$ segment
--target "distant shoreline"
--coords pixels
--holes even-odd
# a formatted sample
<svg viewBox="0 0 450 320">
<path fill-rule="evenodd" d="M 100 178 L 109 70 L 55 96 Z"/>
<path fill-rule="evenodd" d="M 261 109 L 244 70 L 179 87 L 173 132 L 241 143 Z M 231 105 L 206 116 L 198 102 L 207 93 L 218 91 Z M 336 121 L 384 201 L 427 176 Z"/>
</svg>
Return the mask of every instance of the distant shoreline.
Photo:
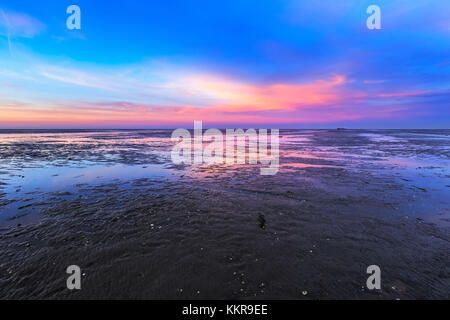
<svg viewBox="0 0 450 320">
<path fill-rule="evenodd" d="M 18 128 L 6 129 L 0 128 L 0 134 L 5 133 L 17 132 L 21 133 L 32 132 L 42 133 L 49 132 L 96 132 L 103 131 L 107 132 L 114 131 L 140 131 L 161 130 L 166 131 L 175 130 L 178 128 L 97 128 L 93 129 L 89 128 L 75 128 L 71 129 L 59 128 L 54 129 L 52 128 Z M 412 131 L 416 130 L 423 131 L 450 131 L 450 128 L 434 128 L 432 129 L 426 128 L 361 128 L 280 128 L 279 131 L 304 130 L 312 130 L 335 131 L 381 131 Z M 254 128 L 258 129 L 258 127 L 243 127 L 235 126 L 237 127 L 230 126 L 230 128 L 241 128 L 245 130 L 249 128 Z M 228 128 L 219 128 L 219 130 L 225 130 Z M 204 130 L 206 130 L 210 127 L 205 127 Z M 188 127 L 187 129 L 189 130 L 193 129 Z"/>
</svg>

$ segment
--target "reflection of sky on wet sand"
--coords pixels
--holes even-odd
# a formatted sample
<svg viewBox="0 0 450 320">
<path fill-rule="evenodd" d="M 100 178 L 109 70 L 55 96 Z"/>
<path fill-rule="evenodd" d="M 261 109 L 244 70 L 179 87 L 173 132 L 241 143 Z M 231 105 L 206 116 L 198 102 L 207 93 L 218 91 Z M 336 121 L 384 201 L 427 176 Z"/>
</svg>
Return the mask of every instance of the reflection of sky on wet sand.
<svg viewBox="0 0 450 320">
<path fill-rule="evenodd" d="M 215 179 L 230 176 L 237 180 L 241 177 L 258 174 L 262 165 L 226 165 L 228 164 L 174 166 L 171 162 L 170 153 L 173 144 L 170 140 L 171 130 L 141 130 L 137 131 L 66 132 L 36 133 L 0 133 L 0 196 L 0 221 L 10 215 L 28 199 L 30 193 L 63 192 L 76 192 L 83 185 L 95 186 L 113 181 L 128 182 L 137 179 L 145 178 L 157 181 L 168 179 L 175 181 L 181 177 L 196 179 Z M 450 144 L 448 132 L 430 134 L 395 131 L 391 132 L 356 132 L 330 133 L 325 130 L 287 130 L 280 132 L 280 167 L 278 175 L 289 174 L 294 177 L 300 177 L 308 170 L 342 169 L 357 172 L 363 170 L 375 176 L 386 177 L 393 177 L 412 190 L 423 191 L 430 200 L 426 205 L 432 208 L 434 204 L 449 207 L 447 202 L 450 197 L 450 171 L 447 151 Z M 134 161 L 137 156 L 141 157 L 138 163 Z M 9 204 L 5 200 L 18 200 Z M 39 156 L 34 155 L 35 150 L 39 152 Z M 323 181 L 318 181 L 319 185 L 324 185 Z"/>
<path fill-rule="evenodd" d="M 124 184 L 125 187 L 131 187 L 130 182 L 140 179 L 147 179 L 150 181 L 156 181 L 173 180 L 175 173 L 168 170 L 162 165 L 154 164 L 146 166 L 136 165 L 125 165 L 121 164 L 111 165 L 103 165 L 88 163 L 83 163 L 84 166 L 72 167 L 59 167 L 53 166 L 34 168 L 29 168 L 10 174 L 1 176 L 1 180 L 4 184 L 0 192 L 4 192 L 11 203 L 0 207 L 0 221 L 11 218 L 21 211 L 22 207 L 38 199 L 39 202 L 45 202 L 47 198 L 56 196 L 69 199 L 77 196 L 83 193 L 81 190 L 86 187 L 93 187 L 105 185 L 109 183 L 115 183 Z"/>
<path fill-rule="evenodd" d="M 31 192 L 37 190 L 51 192 L 70 189 L 79 184 L 96 184 L 103 183 L 117 179 L 122 180 L 130 180 L 144 178 L 164 179 L 171 176 L 170 172 L 161 165 L 142 166 L 134 165 L 130 166 L 124 165 L 107 165 L 85 164 L 87 167 L 52 167 L 30 168 L 25 169 L 18 174 L 7 177 L 2 179 L 9 184 L 4 191 L 8 192 L 12 192 L 19 189 L 24 192 Z"/>
</svg>

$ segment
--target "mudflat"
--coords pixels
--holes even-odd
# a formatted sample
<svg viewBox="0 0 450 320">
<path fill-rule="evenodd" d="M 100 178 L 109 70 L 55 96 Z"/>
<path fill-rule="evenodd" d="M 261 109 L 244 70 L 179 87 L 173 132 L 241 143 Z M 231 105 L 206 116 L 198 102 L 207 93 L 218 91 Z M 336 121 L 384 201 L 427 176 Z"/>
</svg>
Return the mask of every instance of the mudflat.
<svg viewBox="0 0 450 320">
<path fill-rule="evenodd" d="M 304 299 L 449 299 L 450 277 L 450 130 L 281 130 L 280 135 L 280 170 L 275 176 L 260 176 L 260 165 L 173 165 L 170 156 L 171 147 L 170 130 L 123 130 L 83 131 L 37 130 L 33 131 L 3 130 L 0 134 L 0 297 L 4 299 Z M 66 267 L 77 264 L 82 270 L 82 290 L 71 291 L 66 288 Z M 373 291 L 366 289 L 366 268 L 371 265 L 380 265 L 382 289 Z"/>
</svg>

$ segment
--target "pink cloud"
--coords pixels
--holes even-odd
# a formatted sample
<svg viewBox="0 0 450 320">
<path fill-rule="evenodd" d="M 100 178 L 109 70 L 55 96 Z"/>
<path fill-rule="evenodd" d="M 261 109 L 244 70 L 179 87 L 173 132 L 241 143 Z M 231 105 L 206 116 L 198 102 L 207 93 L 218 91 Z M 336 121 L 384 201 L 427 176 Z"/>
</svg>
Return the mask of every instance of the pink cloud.
<svg viewBox="0 0 450 320">
<path fill-rule="evenodd" d="M 364 84 L 369 84 L 367 85 L 374 84 L 381 84 L 386 82 L 386 80 L 364 80 Z"/>
<path fill-rule="evenodd" d="M 347 81 L 345 77 L 341 75 L 336 75 L 330 79 L 318 80 L 309 83 L 297 84 L 288 84 L 278 83 L 266 85 L 259 85 L 237 82 L 229 79 L 207 76 L 196 76 L 188 78 L 187 82 L 197 92 L 210 97 L 216 101 L 212 106 L 212 110 L 219 109 L 225 112 L 242 112 L 271 111 L 282 110 L 286 111 L 299 109 L 303 106 L 320 105 L 334 103 L 342 99 L 343 95 L 339 87 L 345 84 Z"/>
<path fill-rule="evenodd" d="M 379 94 L 378 97 L 385 98 L 396 98 L 415 97 L 421 97 L 432 96 L 436 95 L 449 94 L 450 92 L 449 90 L 446 90 L 442 91 L 415 91 L 391 93 Z"/>
<path fill-rule="evenodd" d="M 155 100 L 146 102 L 130 101 L 126 98 L 108 101 L 70 101 L 36 102 L 32 105 L 14 109 L 0 101 L 0 127 L 15 123 L 32 124 L 39 126 L 76 126 L 80 127 L 149 126 L 166 126 L 173 127 L 182 124 L 187 127 L 196 120 L 202 120 L 206 123 L 215 124 L 239 124 L 243 126 L 254 123 L 285 124 L 330 123 L 340 121 L 354 121 L 359 119 L 392 118 L 409 111 L 402 108 L 370 103 L 371 99 L 381 98 L 394 99 L 400 97 L 412 97 L 433 94 L 428 92 L 415 92 L 383 93 L 370 96 L 349 85 L 353 82 L 342 75 L 335 75 L 322 79 L 300 83 L 287 83 L 255 84 L 215 75 L 200 74 L 179 77 L 159 85 L 161 94 L 170 97 L 176 92 L 177 103 L 159 103 Z M 178 104 L 182 100 L 186 104 Z"/>
</svg>

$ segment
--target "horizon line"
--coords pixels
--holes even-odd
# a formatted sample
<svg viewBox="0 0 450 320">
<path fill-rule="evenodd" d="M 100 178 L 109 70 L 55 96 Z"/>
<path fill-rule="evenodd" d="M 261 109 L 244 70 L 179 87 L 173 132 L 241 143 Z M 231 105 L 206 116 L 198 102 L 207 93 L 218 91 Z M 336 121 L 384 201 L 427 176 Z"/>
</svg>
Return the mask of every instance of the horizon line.
<svg viewBox="0 0 450 320">
<path fill-rule="evenodd" d="M 36 130 L 69 130 L 73 131 L 80 130 L 86 131 L 105 130 L 175 130 L 180 128 L 153 127 L 155 128 L 0 128 L 0 131 L 13 130 L 29 130 L 27 131 Z M 269 128 L 260 128 L 262 129 L 295 130 L 338 130 L 342 131 L 351 130 L 449 130 L 450 132 L 450 128 L 372 128 L 347 128 L 343 127 L 329 128 L 275 128 L 271 127 Z M 214 129 L 224 130 L 231 129 L 241 129 L 245 130 L 252 129 L 261 129 L 256 127 L 242 127 L 226 128 L 208 127 L 204 127 L 203 130 Z M 183 129 L 192 130 L 195 128 L 184 127 Z"/>
</svg>

